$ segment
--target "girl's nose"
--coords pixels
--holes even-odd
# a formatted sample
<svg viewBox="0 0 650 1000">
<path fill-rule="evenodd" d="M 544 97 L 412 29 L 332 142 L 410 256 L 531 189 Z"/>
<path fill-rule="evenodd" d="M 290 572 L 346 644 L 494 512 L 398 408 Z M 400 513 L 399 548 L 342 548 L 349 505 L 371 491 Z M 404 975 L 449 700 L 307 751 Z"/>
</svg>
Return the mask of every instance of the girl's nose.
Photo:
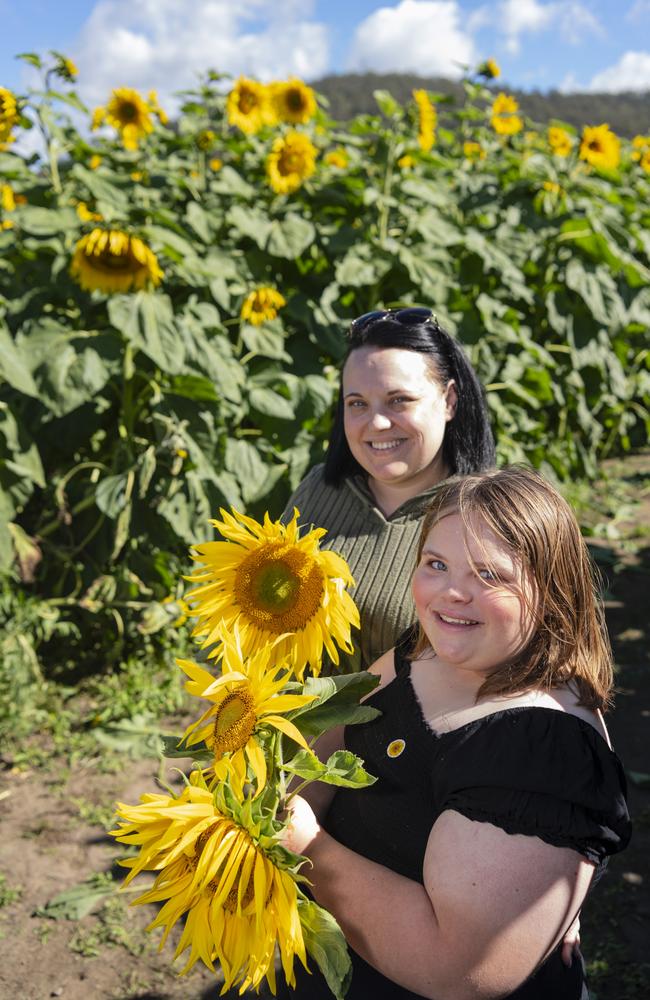
<svg viewBox="0 0 650 1000">
<path fill-rule="evenodd" d="M 371 421 L 372 427 L 378 430 L 383 430 L 389 428 L 391 425 L 391 421 L 388 415 L 381 411 L 375 411 L 372 416 Z"/>
<path fill-rule="evenodd" d="M 449 600 L 458 603 L 468 603 L 471 599 L 471 594 L 468 587 L 460 581 L 450 577 L 446 580 L 445 595 Z"/>
</svg>

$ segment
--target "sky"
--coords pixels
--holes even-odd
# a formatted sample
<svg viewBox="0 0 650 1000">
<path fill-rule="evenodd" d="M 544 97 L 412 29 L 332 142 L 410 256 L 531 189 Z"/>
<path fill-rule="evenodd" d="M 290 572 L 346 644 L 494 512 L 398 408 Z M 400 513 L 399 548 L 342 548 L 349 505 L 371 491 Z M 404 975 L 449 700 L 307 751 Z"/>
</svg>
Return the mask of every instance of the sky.
<svg viewBox="0 0 650 1000">
<path fill-rule="evenodd" d="M 202 72 L 211 68 L 234 76 L 245 74 L 265 81 L 297 76 L 308 81 L 341 72 L 405 72 L 458 79 L 466 68 L 492 56 L 502 68 L 501 84 L 524 90 L 603 91 L 650 90 L 650 0 L 401 0 L 379 3 L 368 0 L 94 0 L 0 0 L 0 85 L 20 93 L 36 82 L 32 71 L 14 56 L 27 50 L 43 55 L 54 48 L 73 58 L 79 69 L 77 89 L 88 105 L 104 104 L 113 86 L 132 86 L 144 92 L 157 88 L 161 100 L 195 84 Z"/>
</svg>

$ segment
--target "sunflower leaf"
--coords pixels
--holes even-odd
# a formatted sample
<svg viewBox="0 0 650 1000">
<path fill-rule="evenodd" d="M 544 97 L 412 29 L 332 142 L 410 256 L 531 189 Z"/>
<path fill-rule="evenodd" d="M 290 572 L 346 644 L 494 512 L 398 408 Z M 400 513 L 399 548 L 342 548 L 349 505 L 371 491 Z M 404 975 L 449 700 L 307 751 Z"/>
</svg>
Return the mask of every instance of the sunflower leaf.
<svg viewBox="0 0 650 1000">
<path fill-rule="evenodd" d="M 324 763 L 311 751 L 300 750 L 291 760 L 283 765 L 283 769 L 308 781 L 318 780 L 328 784 L 343 787 L 365 787 L 374 783 L 377 779 L 364 770 L 362 760 L 348 750 L 338 750 Z"/>
<path fill-rule="evenodd" d="M 168 758 L 191 758 L 197 760 L 210 760 L 214 759 L 214 753 L 207 746 L 203 740 L 190 748 L 183 742 L 181 737 L 175 736 L 160 736 L 161 748 L 161 753 Z"/>
<path fill-rule="evenodd" d="M 337 1000 L 343 1000 L 349 987 L 352 975 L 352 966 L 344 936 L 338 924 L 332 915 L 313 901 L 301 900 L 298 905 L 304 940 L 308 952 L 318 965 L 330 989 Z"/>
</svg>

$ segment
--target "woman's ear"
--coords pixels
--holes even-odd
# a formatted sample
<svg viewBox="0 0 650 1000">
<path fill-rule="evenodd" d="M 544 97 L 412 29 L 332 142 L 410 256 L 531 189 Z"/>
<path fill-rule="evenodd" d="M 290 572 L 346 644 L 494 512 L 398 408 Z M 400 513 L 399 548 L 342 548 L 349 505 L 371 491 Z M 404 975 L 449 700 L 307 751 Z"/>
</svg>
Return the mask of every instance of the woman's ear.
<svg viewBox="0 0 650 1000">
<path fill-rule="evenodd" d="M 446 410 L 446 420 L 449 421 L 455 416 L 458 402 L 458 396 L 455 382 L 453 379 L 448 382 L 445 392 Z"/>
</svg>

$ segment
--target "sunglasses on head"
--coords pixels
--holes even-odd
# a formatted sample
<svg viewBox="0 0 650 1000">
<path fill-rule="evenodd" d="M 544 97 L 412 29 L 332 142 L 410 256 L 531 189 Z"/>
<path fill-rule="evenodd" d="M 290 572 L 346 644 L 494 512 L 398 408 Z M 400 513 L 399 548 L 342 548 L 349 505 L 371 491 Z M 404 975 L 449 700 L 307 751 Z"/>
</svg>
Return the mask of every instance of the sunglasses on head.
<svg viewBox="0 0 650 1000">
<path fill-rule="evenodd" d="M 360 333 L 371 324 L 386 320 L 408 326 L 412 326 L 428 322 L 438 323 L 430 309 L 422 307 L 406 307 L 386 310 L 376 310 L 365 313 L 354 320 L 349 327 L 348 336 L 354 336 Z"/>
</svg>

